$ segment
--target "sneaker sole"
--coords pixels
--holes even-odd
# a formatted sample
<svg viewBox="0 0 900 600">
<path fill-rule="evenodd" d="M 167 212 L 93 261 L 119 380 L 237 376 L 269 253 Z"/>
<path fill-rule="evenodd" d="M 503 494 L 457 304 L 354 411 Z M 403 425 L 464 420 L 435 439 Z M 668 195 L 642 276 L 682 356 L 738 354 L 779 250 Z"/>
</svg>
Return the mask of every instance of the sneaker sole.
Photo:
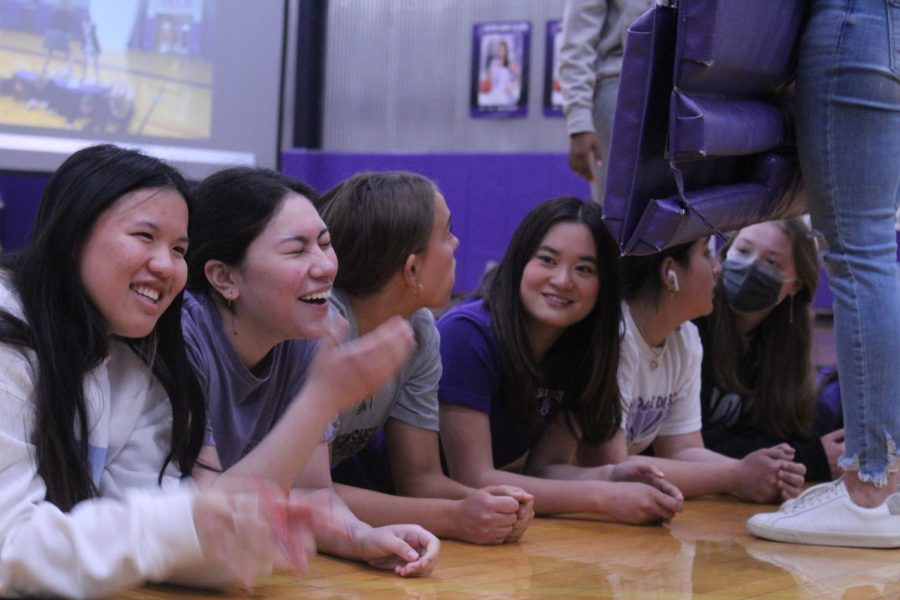
<svg viewBox="0 0 900 600">
<path fill-rule="evenodd" d="M 803 531 L 787 530 L 763 524 L 747 521 L 747 528 L 750 533 L 757 537 L 769 540 L 799 544 L 868 548 L 900 548 L 900 535 L 882 535 L 876 534 L 858 535 L 811 531 Z"/>
</svg>

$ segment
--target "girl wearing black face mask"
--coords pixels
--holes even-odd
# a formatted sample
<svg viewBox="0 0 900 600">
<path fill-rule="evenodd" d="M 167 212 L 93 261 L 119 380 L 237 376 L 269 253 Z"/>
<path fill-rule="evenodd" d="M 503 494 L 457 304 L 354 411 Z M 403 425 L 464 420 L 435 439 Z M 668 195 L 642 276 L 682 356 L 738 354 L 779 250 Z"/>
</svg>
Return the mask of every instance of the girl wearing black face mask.
<svg viewBox="0 0 900 600">
<path fill-rule="evenodd" d="M 796 450 L 795 460 L 807 466 L 807 480 L 830 480 L 835 472 L 835 462 L 843 449 L 843 432 L 823 430 L 827 406 L 817 416 L 815 382 L 810 360 L 811 342 L 811 321 L 808 309 L 817 284 L 819 268 L 815 244 L 808 226 L 799 218 L 758 224 L 742 229 L 722 248 L 723 272 L 718 285 L 714 311 L 709 318 L 697 321 L 704 347 L 701 398 L 703 413 L 703 435 L 706 446 L 729 456 L 740 458 L 753 451 L 786 441 Z"/>
</svg>

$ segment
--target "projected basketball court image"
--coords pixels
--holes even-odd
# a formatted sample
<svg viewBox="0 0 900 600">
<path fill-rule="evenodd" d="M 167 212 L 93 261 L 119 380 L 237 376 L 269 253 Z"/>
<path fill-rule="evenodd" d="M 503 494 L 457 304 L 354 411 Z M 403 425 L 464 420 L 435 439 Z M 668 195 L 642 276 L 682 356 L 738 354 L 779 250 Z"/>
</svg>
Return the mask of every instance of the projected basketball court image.
<svg viewBox="0 0 900 600">
<path fill-rule="evenodd" d="M 79 132 L 100 137 L 118 135 L 191 140 L 209 139 L 212 130 L 213 74 L 211 28 L 217 3 L 211 0 L 0 0 L 0 124 L 5 125 Z"/>
</svg>

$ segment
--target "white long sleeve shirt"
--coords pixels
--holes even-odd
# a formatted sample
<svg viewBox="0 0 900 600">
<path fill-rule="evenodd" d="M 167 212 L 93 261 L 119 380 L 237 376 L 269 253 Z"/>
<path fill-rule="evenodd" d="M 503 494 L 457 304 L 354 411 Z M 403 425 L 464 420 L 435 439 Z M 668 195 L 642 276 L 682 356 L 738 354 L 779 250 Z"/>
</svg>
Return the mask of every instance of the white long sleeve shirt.
<svg viewBox="0 0 900 600">
<path fill-rule="evenodd" d="M 192 491 L 180 485 L 177 469 L 170 464 L 159 489 L 158 474 L 171 443 L 171 408 L 164 389 L 141 359 L 123 343 L 111 342 L 109 358 L 85 377 L 85 396 L 89 414 L 89 459 L 100 497 L 81 502 L 66 514 L 45 499 L 46 487 L 38 472 L 32 440 L 35 417 L 34 392 L 37 374 L 32 353 L 0 343 L 0 595 L 51 595 L 73 597 L 98 597 L 147 581 L 163 581 L 204 564 L 192 517 Z M 0 308 L 21 317 L 19 302 L 6 281 L 0 278 Z"/>
</svg>

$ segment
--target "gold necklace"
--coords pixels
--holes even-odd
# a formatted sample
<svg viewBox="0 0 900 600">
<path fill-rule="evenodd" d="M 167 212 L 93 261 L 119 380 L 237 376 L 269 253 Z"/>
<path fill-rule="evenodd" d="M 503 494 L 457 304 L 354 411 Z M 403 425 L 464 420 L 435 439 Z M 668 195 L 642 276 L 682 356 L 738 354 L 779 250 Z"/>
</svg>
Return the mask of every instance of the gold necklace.
<svg viewBox="0 0 900 600">
<path fill-rule="evenodd" d="M 651 370 L 656 370 L 659 366 L 659 361 L 666 348 L 666 340 L 664 337 L 662 344 L 658 346 L 651 346 L 648 341 L 648 337 L 644 332 L 632 313 L 632 319 L 644 343 L 651 351 L 654 355 L 651 359 L 649 364 Z"/>
</svg>

